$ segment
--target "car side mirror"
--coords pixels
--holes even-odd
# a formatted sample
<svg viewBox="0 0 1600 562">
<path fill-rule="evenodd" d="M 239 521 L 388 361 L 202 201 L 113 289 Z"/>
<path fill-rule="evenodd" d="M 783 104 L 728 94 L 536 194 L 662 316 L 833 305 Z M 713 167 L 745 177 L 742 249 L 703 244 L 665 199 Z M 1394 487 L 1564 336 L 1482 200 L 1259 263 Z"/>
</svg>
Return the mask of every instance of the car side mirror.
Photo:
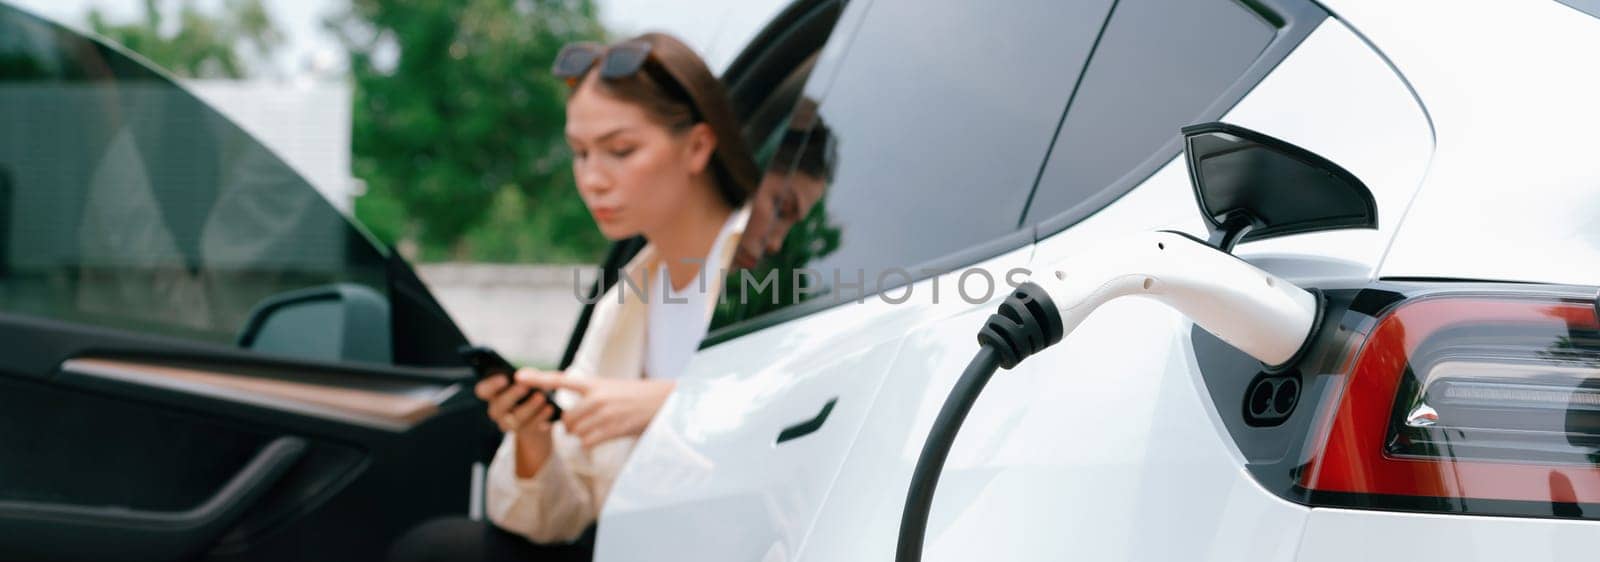
<svg viewBox="0 0 1600 562">
<path fill-rule="evenodd" d="M 1252 130 L 1220 122 L 1183 127 L 1186 159 L 1197 200 L 1211 232 L 1210 244 L 1229 252 L 1236 243 L 1294 234 L 1337 229 L 1361 228 L 1376 229 L 1378 225 L 1376 203 L 1369 189 L 1351 173 L 1323 157 L 1289 143 Z"/>
<path fill-rule="evenodd" d="M 269 297 L 254 308 L 237 340 L 240 347 L 271 354 L 318 360 L 392 363 L 390 312 L 387 300 L 373 289 L 359 284 L 340 283 L 291 291 Z"/>
</svg>

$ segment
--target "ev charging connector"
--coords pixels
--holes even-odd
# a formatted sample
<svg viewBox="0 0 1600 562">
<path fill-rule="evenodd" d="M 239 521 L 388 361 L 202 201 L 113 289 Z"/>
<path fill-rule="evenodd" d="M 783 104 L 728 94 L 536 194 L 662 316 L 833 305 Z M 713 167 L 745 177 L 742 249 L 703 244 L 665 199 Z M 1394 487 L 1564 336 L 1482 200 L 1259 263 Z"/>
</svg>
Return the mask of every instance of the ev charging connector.
<svg viewBox="0 0 1600 562">
<path fill-rule="evenodd" d="M 1062 340 L 1103 304 L 1127 296 L 1147 297 L 1175 309 L 1209 332 L 1274 369 L 1293 362 L 1310 340 L 1319 318 L 1319 297 L 1202 241 L 1178 232 L 1160 231 L 1135 235 L 1097 248 L 1065 262 L 1071 267 L 1044 272 L 1018 287 L 986 321 L 978 336 L 980 350 L 965 370 L 936 416 L 915 468 L 903 511 L 896 557 L 897 562 L 919 562 L 929 511 L 939 476 L 958 429 L 996 368 L 1010 369 L 1037 352 Z"/>
</svg>

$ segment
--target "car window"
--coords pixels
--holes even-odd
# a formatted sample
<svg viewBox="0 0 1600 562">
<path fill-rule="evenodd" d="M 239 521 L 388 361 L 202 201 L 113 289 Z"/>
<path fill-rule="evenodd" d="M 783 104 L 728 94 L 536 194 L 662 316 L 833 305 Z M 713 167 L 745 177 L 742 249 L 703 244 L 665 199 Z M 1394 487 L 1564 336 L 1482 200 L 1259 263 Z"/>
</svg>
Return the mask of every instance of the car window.
<svg viewBox="0 0 1600 562">
<path fill-rule="evenodd" d="M 796 102 L 818 58 L 818 52 L 832 34 L 847 3 L 843 0 L 802 0 L 794 3 L 780 13 L 760 31 L 743 53 L 732 63 L 723 77 L 735 115 L 742 125 L 746 140 L 752 148 L 757 147 L 780 125 Z"/>
<path fill-rule="evenodd" d="M 746 246 L 761 244 L 763 252 L 744 256 L 742 273 L 730 276 L 723 313 L 713 320 L 713 328 L 742 322 L 811 300 L 821 306 L 850 301 L 975 259 L 960 254 L 1018 231 L 1019 220 L 1060 117 L 1112 2 L 1029 1 L 1001 10 L 979 2 L 940 3 L 935 10 L 920 0 L 878 0 L 873 2 L 823 92 L 810 87 L 794 109 L 788 129 L 774 134 L 775 154 L 757 197 L 771 197 L 785 218 L 770 228 L 746 229 Z"/>
<path fill-rule="evenodd" d="M 1079 220 L 1110 201 L 1095 197 L 1114 185 L 1129 186 L 1120 179 L 1138 170 L 1147 176 L 1155 167 L 1141 165 L 1152 159 L 1164 162 L 1175 156 L 1180 127 L 1195 123 L 1250 68 L 1274 37 L 1276 29 L 1256 13 L 1231 0 L 1119 0 L 1069 108 L 1053 150 L 1027 214 L 1026 222 L 1035 222 L 1071 212 Z"/>
<path fill-rule="evenodd" d="M 112 49 L 15 10 L 0 5 L 0 260 L 0 312 L 232 345 L 238 344 L 255 308 L 298 290 L 327 286 L 388 307 L 389 259 L 289 166 L 226 119 L 164 77 Z M 302 318 L 329 318 L 324 308 L 304 307 Z M 256 323 L 282 327 L 295 314 Z M 259 336 L 264 343 L 294 334 L 280 331 Z M 304 351 L 321 359 L 340 359 L 314 347 Z M 386 322 L 373 341 L 390 340 Z M 281 353 L 296 354 L 296 346 L 288 346 Z"/>
</svg>

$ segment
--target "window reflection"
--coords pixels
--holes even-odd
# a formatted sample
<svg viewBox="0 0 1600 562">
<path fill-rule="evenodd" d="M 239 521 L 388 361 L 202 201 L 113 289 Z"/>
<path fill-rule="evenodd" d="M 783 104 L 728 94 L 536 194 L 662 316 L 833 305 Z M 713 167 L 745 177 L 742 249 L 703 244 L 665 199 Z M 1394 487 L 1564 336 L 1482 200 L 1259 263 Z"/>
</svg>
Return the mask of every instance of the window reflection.
<svg viewBox="0 0 1600 562">
<path fill-rule="evenodd" d="M 728 302 L 719 307 L 718 324 L 751 318 L 800 302 L 805 295 L 815 294 L 819 280 L 812 275 L 797 274 L 816 259 L 830 254 L 839 247 L 840 229 L 829 222 L 823 196 L 832 179 L 836 152 L 832 131 L 818 118 L 816 102 L 806 97 L 797 104 L 788 127 L 781 131 L 768 168 L 751 203 L 751 214 L 734 260 L 734 273 L 729 275 L 725 292 Z"/>
<path fill-rule="evenodd" d="M 824 60 L 826 79 L 809 86 L 790 114 L 788 130 L 771 142 L 778 146 L 753 207 L 737 264 L 745 269 L 730 276 L 721 313 L 713 321 L 713 329 L 804 302 L 828 304 L 865 300 L 878 292 L 995 255 L 1006 244 L 1023 244 L 1021 217 L 1051 140 L 1110 2 L 1067 3 L 1031 0 L 1001 11 L 979 3 L 954 4 L 932 12 L 916 0 L 876 0 L 842 55 Z"/>
<path fill-rule="evenodd" d="M 0 5 L 0 122 L 7 124 L 0 132 L 0 311 L 232 344 L 255 306 L 270 296 L 301 288 L 342 282 L 357 283 L 387 295 L 386 258 L 291 168 L 220 115 L 165 78 L 111 50 L 21 12 Z"/>
</svg>

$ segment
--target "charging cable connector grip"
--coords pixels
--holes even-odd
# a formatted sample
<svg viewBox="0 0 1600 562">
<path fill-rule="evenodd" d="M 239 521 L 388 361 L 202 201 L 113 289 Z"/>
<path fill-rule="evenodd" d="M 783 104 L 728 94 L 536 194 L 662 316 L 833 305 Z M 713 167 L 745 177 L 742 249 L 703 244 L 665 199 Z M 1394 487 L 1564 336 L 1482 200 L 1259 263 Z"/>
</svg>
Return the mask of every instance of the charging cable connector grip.
<svg viewBox="0 0 1600 562">
<path fill-rule="evenodd" d="M 1207 331 L 1270 367 L 1280 367 L 1294 359 L 1310 338 L 1318 316 L 1319 300 L 1314 294 L 1186 234 L 1168 231 L 1155 231 L 1122 238 L 1069 259 L 1057 268 L 1035 273 L 1033 281 L 1044 288 L 1060 312 L 1064 333 L 1069 334 L 1100 305 L 1122 296 L 1142 296 L 1157 300 L 1180 312 Z"/>
</svg>

